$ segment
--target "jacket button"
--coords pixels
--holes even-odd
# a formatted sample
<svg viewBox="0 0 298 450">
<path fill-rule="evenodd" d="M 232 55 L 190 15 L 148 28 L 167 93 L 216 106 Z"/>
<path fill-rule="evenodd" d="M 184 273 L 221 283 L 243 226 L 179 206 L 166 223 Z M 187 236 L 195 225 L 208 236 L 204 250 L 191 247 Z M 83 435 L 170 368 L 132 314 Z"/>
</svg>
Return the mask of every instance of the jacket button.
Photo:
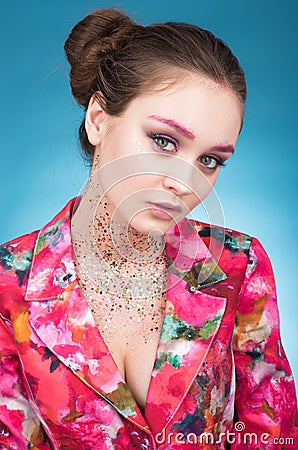
<svg viewBox="0 0 298 450">
<path fill-rule="evenodd" d="M 137 444 L 139 449 L 146 450 L 150 450 L 150 441 L 145 437 L 146 438 L 141 437 L 139 433 L 135 431 L 134 431 L 130 434 L 133 436 L 133 440 L 135 444 Z"/>
</svg>

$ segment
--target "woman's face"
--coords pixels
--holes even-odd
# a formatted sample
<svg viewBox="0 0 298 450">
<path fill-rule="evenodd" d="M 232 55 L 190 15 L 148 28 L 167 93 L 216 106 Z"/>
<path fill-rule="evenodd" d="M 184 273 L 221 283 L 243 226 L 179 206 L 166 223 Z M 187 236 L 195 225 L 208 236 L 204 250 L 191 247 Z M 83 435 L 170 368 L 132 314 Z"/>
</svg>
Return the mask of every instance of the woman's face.
<svg viewBox="0 0 298 450">
<path fill-rule="evenodd" d="M 86 116 L 86 129 L 90 141 L 95 147 L 95 153 L 91 176 L 99 175 L 110 212 L 117 212 L 123 220 L 140 233 L 149 234 L 153 229 L 164 233 L 180 220 L 206 197 L 214 185 L 222 165 L 229 159 L 233 152 L 240 129 L 242 117 L 241 105 L 232 90 L 211 80 L 199 76 L 193 77 L 152 93 L 138 97 L 131 102 L 121 117 L 110 116 L 102 110 L 95 100 L 91 100 Z"/>
</svg>

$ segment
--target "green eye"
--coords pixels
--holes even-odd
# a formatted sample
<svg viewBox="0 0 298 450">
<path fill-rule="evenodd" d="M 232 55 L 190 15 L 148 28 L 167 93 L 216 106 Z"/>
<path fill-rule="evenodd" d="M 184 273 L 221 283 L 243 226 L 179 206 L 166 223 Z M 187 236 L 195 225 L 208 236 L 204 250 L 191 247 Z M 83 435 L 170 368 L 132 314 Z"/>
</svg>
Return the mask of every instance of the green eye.
<svg viewBox="0 0 298 450">
<path fill-rule="evenodd" d="M 214 169 L 221 163 L 218 161 L 214 158 L 210 156 L 206 155 L 205 155 L 200 158 L 200 162 L 209 169 Z"/>
<path fill-rule="evenodd" d="M 169 142 L 166 138 L 161 137 L 157 137 L 159 138 L 156 138 L 156 142 L 158 146 L 159 145 L 162 148 L 168 147 L 166 146 L 170 143 Z"/>
<path fill-rule="evenodd" d="M 160 137 L 156 137 L 155 142 L 158 146 L 161 149 L 169 152 L 174 151 L 175 151 L 176 148 L 174 144 L 168 139 L 162 136 L 158 136 Z"/>
<path fill-rule="evenodd" d="M 150 132 L 149 136 L 153 141 L 155 145 L 157 148 L 166 153 L 171 152 L 176 152 L 178 147 L 178 144 L 173 140 L 165 136 L 159 134 L 151 133 Z"/>
</svg>

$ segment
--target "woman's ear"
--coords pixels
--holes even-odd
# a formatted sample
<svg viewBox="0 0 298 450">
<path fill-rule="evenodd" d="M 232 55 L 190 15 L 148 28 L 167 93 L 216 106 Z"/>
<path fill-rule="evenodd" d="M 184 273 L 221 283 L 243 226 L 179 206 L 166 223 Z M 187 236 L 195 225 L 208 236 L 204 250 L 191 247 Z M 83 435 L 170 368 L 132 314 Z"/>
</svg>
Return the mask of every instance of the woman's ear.
<svg viewBox="0 0 298 450">
<path fill-rule="evenodd" d="M 101 125 L 103 121 L 105 115 L 105 111 L 103 109 L 100 105 L 97 99 L 95 93 L 91 98 L 86 112 L 85 121 L 85 127 L 89 142 L 94 146 L 96 146 L 101 143 L 102 135 L 103 135 L 102 130 L 103 132 Z"/>
</svg>

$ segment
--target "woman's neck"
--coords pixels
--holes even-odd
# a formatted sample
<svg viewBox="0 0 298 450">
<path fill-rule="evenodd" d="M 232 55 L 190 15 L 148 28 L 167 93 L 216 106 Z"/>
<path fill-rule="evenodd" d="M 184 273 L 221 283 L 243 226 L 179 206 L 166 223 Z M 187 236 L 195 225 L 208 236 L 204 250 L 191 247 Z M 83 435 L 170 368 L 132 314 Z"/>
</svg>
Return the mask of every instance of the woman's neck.
<svg viewBox="0 0 298 450">
<path fill-rule="evenodd" d="M 113 219 L 114 215 L 108 199 L 104 197 L 98 205 L 96 212 L 94 223 L 94 232 L 98 251 L 103 260 L 109 264 L 117 267 L 119 271 L 123 271 L 132 273 L 142 271 L 150 267 L 158 266 L 160 271 L 161 262 L 165 266 L 166 262 L 164 252 L 164 241 L 141 233 L 134 229 L 128 224 L 118 215 L 116 220 Z"/>
</svg>

